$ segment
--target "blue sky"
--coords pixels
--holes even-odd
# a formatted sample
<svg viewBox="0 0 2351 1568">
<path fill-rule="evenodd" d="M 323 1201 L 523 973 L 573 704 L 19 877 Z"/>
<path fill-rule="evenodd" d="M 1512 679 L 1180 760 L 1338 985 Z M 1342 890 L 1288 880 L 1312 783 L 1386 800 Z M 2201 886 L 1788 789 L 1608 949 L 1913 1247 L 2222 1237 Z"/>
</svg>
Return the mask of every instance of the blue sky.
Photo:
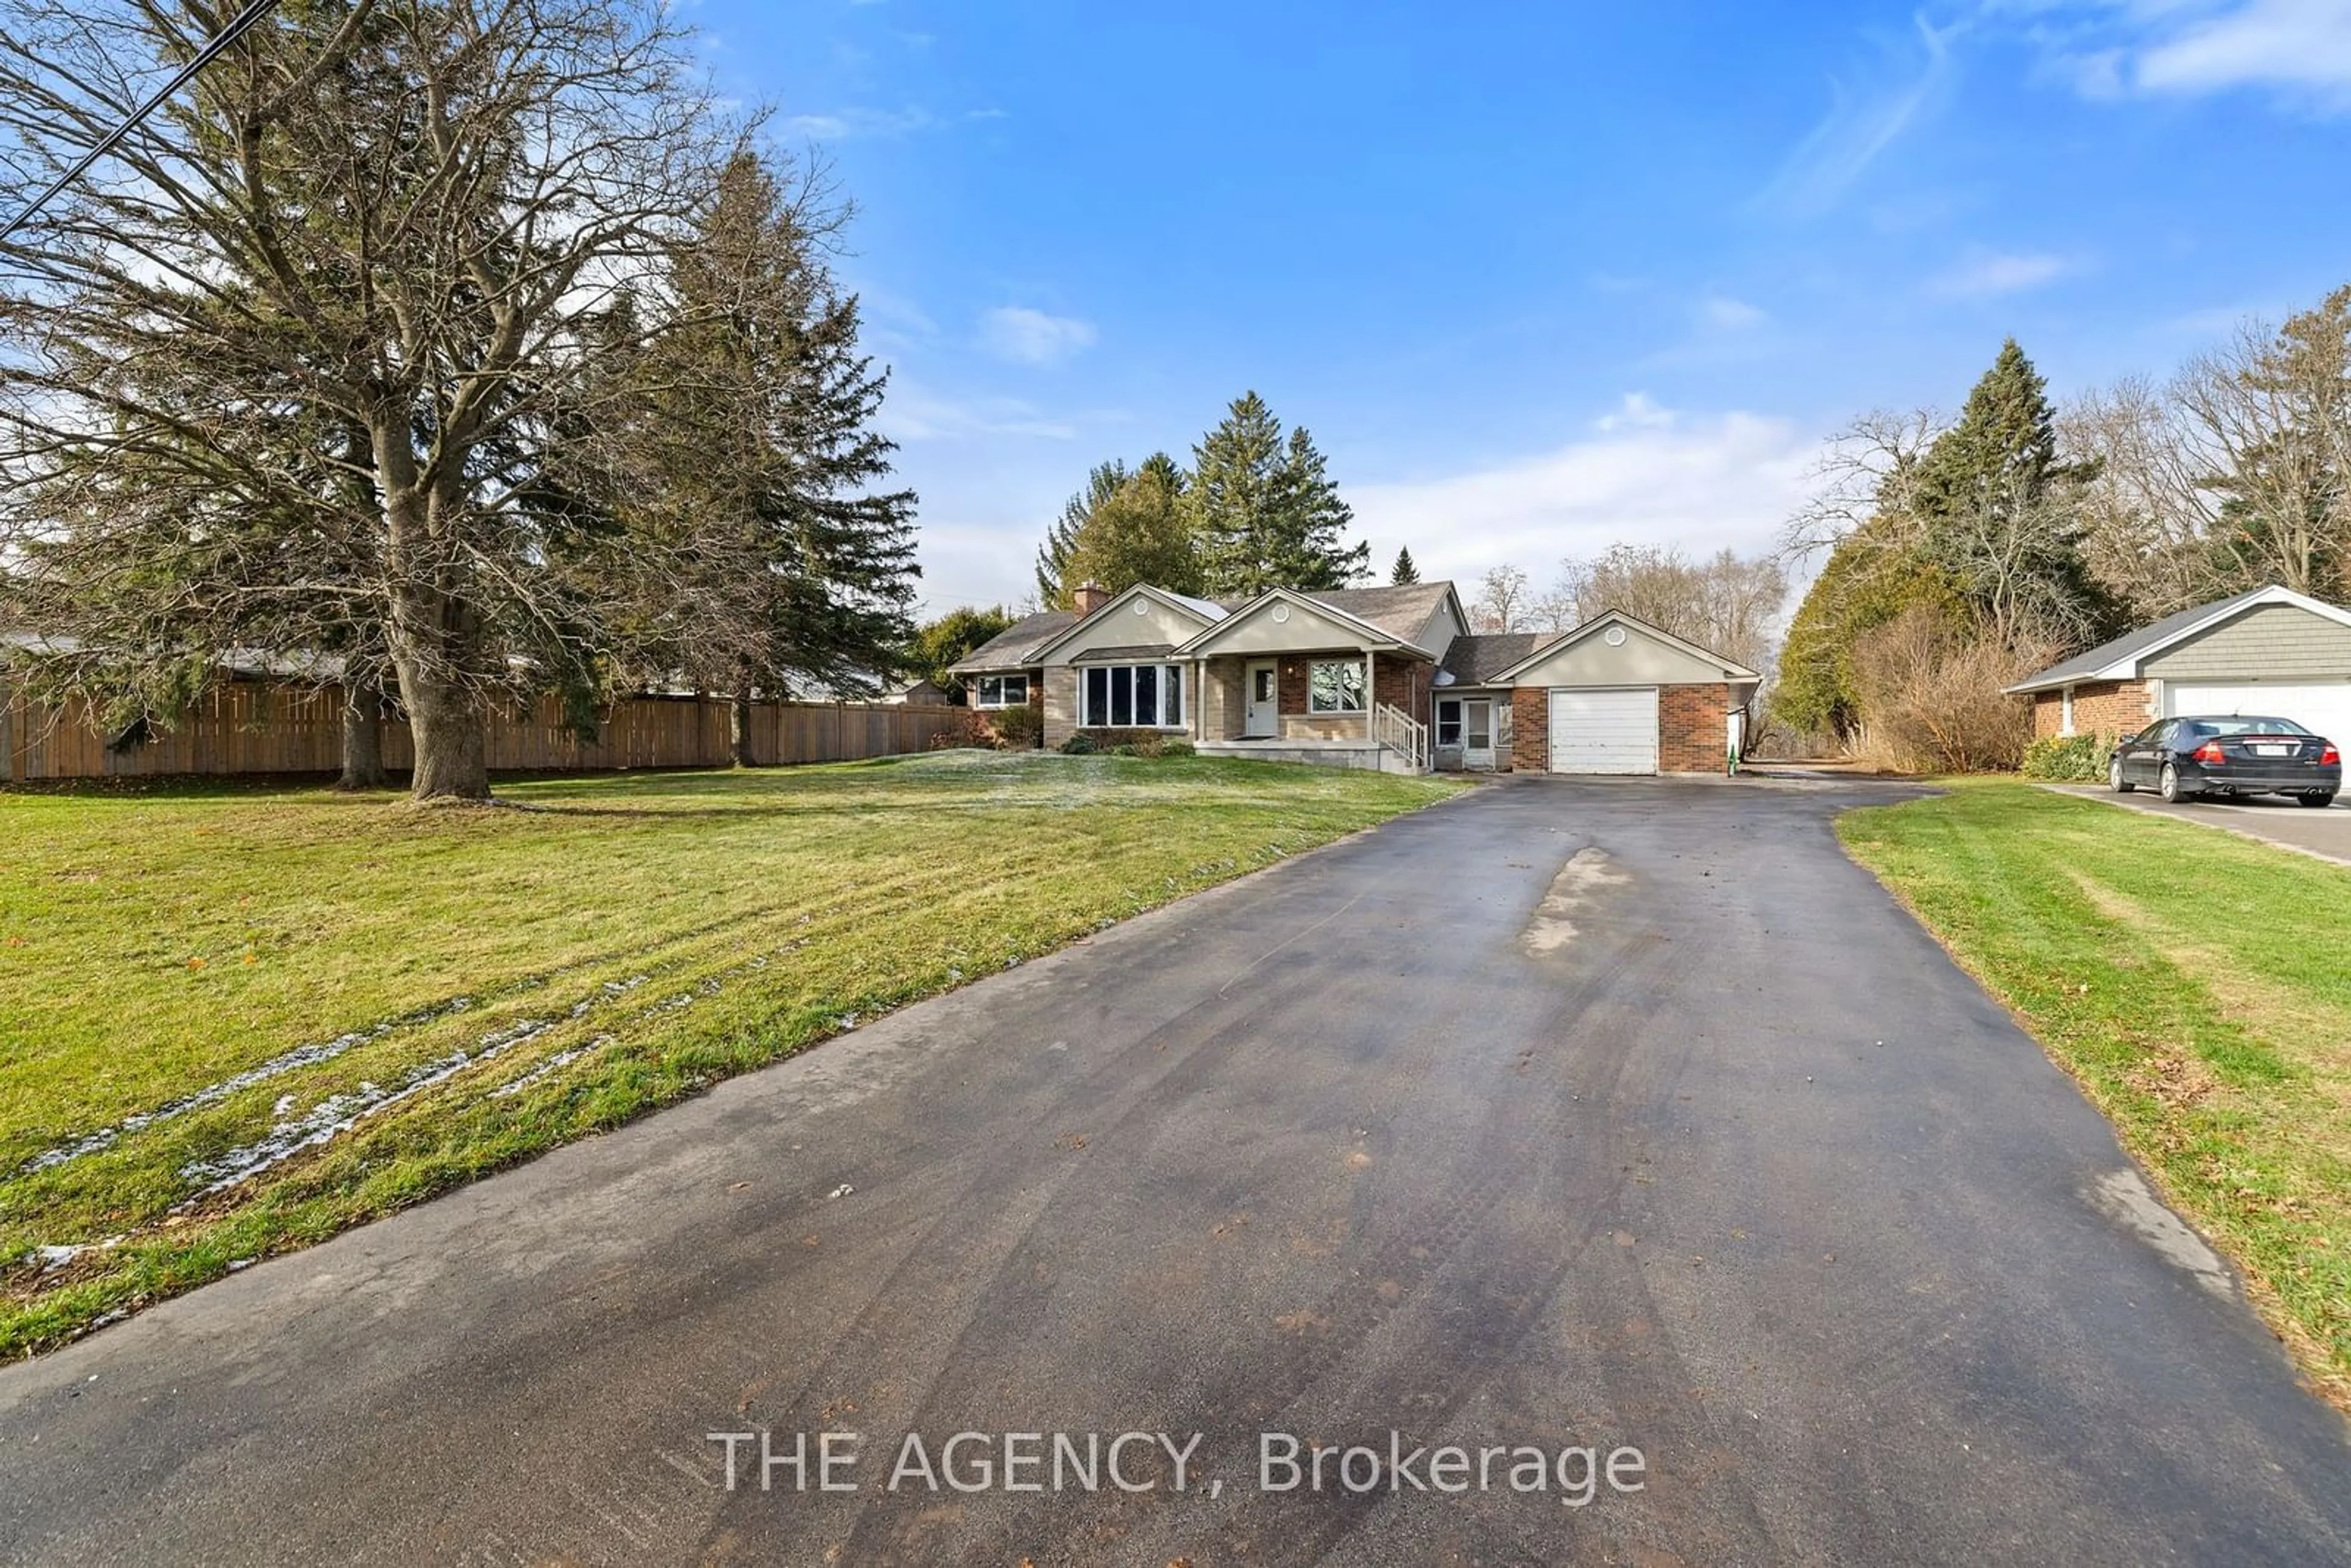
<svg viewBox="0 0 2351 1568">
<path fill-rule="evenodd" d="M 1095 461 L 1187 449 L 1235 394 L 1253 387 L 1322 446 L 1381 567 L 1405 543 L 1428 573 L 1464 580 L 1506 559 L 1537 578 L 1620 538 L 1704 549 L 1767 544 L 1829 430 L 1867 407 L 1952 406 L 2011 332 L 2062 393 L 2130 372 L 2162 375 L 2249 315 L 2278 316 L 2351 277 L 2351 0 L 2019 0 L 1955 8 L 1331 3 L 943 4 L 934 0 L 705 0 L 690 9 L 723 90 L 771 106 L 779 144 L 820 152 L 860 210 L 841 269 L 865 301 L 871 346 L 893 370 L 887 423 L 921 495 L 928 604 L 1020 599 L 1041 528 Z"/>
</svg>

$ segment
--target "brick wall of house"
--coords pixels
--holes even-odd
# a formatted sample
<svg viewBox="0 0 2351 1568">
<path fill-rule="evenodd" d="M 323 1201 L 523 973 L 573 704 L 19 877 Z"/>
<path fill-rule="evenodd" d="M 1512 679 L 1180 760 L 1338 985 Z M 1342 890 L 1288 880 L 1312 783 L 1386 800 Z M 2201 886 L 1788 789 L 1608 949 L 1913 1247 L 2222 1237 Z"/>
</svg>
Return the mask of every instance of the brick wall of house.
<svg viewBox="0 0 2351 1568">
<path fill-rule="evenodd" d="M 2120 737 L 2137 733 L 2152 721 L 2150 693 L 2144 681 L 2086 683 L 2074 688 L 2074 733 Z M 2034 730 L 2036 737 L 2047 737 L 2064 735 L 2064 698 L 2061 691 L 2033 694 Z"/>
<path fill-rule="evenodd" d="M 1072 665 L 1049 666 L 1043 673 L 1043 746 L 1048 748 L 1057 748 L 1075 732 L 1078 696 L 1076 670 Z"/>
<path fill-rule="evenodd" d="M 1733 688 L 1723 683 L 1666 685 L 1659 688 L 1658 766 L 1661 772 L 1718 772 L 1724 768 L 1727 713 L 1733 705 Z M 1511 718 L 1507 756 L 1514 771 L 1547 772 L 1550 762 L 1549 689 L 1521 686 L 1510 694 Z"/>
<path fill-rule="evenodd" d="M 1546 687 L 1519 687 L 1510 695 L 1512 716 L 1509 758 L 1511 770 L 1539 773 L 1549 771 L 1549 700 Z"/>
<path fill-rule="evenodd" d="M 1424 661 L 1374 653 L 1374 687 L 1375 701 L 1396 708 L 1426 725 L 1430 720 L 1428 706 L 1428 682 L 1431 666 Z"/>
<path fill-rule="evenodd" d="M 1309 709 L 1309 660 L 1301 657 L 1287 656 L 1280 658 L 1277 677 L 1277 710 L 1284 717 L 1307 715 Z"/>
<path fill-rule="evenodd" d="M 1721 772 L 1725 766 L 1727 745 L 1727 713 L 1734 706 L 1732 690 L 1726 683 L 1663 685 L 1659 689 L 1659 768 L 1661 772 Z"/>
<path fill-rule="evenodd" d="M 1246 661 L 1232 657 L 1214 657 L 1201 664 L 1194 729 L 1199 738 L 1211 740 L 1240 737 L 1244 731 L 1246 716 Z"/>
</svg>

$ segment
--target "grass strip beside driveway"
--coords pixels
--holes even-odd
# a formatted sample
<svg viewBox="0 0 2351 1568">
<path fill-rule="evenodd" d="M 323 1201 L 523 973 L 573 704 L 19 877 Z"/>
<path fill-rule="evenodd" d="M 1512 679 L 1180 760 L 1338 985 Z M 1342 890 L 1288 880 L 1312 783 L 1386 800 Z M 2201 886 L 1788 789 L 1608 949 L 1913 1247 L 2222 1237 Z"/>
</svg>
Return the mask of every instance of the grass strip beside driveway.
<svg viewBox="0 0 2351 1568">
<path fill-rule="evenodd" d="M 310 1242 L 769 1061 L 888 1009 L 1019 963 L 1124 917 L 1443 798 L 1458 786 L 1432 779 L 1223 760 L 964 753 L 819 768 L 531 780 L 501 787 L 511 810 L 417 810 L 389 796 L 193 784 L 141 792 L 0 793 L 0 1354 L 23 1354 L 267 1253 Z"/>
<path fill-rule="evenodd" d="M 1838 825 L 1848 850 L 1902 898 L 1970 972 L 2009 1007 L 2116 1124 L 2126 1146 L 2156 1174 L 2172 1202 L 2242 1267 L 2262 1311 L 2330 1398 L 2351 1409 L 2351 871 L 2169 821 L 2025 786 L 1961 784 L 1946 796 L 1849 813 Z"/>
</svg>

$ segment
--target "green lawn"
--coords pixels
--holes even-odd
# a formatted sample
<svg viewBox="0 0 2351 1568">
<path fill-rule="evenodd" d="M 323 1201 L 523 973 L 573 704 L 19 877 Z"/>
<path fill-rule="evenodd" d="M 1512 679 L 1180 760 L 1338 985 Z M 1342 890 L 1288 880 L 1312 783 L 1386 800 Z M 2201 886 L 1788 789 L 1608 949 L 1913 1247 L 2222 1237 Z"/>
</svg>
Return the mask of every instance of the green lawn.
<svg viewBox="0 0 2351 1568">
<path fill-rule="evenodd" d="M 2175 1205 L 2243 1266 L 2263 1311 L 2329 1396 L 2351 1408 L 2351 871 L 2199 827 L 2022 785 L 1959 785 L 1949 796 L 1851 813 L 1839 823 L 1847 848 L 1911 906 L 1969 970 L 2008 1005 L 2115 1123 L 2127 1146 L 2155 1172 Z"/>
<path fill-rule="evenodd" d="M 1241 762 L 963 753 L 799 769 L 541 779 L 502 786 L 509 810 L 416 810 L 390 797 L 193 785 L 140 793 L 0 793 L 0 1355 L 40 1349 L 99 1319 L 216 1276 L 239 1260 L 309 1241 L 775 1059 L 888 1009 L 1004 968 L 1123 917 L 1444 797 L 1456 786 L 1432 779 Z"/>
</svg>

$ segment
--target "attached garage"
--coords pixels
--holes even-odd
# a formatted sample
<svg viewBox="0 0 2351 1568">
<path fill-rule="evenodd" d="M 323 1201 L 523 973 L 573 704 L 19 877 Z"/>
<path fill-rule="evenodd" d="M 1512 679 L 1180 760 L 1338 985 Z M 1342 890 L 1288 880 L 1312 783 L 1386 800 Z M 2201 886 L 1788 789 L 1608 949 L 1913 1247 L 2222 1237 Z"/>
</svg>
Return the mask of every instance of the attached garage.
<svg viewBox="0 0 2351 1568">
<path fill-rule="evenodd" d="M 2163 717 L 2199 715 L 2236 715 L 2282 717 L 2340 743 L 2351 744 L 2351 680 L 2328 684 L 2304 683 L 2166 683 L 2162 688 Z"/>
<path fill-rule="evenodd" d="M 2033 700 L 2036 734 L 2048 737 L 2078 735 L 2126 736 L 2160 718 L 2209 713 L 2284 717 L 2337 741 L 2351 734 L 2351 611 L 2273 585 L 2184 611 L 2047 670 L 2010 689 Z"/>
<path fill-rule="evenodd" d="M 1659 712 L 1657 687 L 1584 688 L 1548 687 L 1550 771 L 1557 773 L 1622 774 L 1653 774 L 1658 770 Z"/>
<path fill-rule="evenodd" d="M 1609 612 L 1561 635 L 1541 641 L 1491 681 L 1511 688 L 1510 765 L 1515 771 L 1616 775 L 1720 771 L 1726 765 L 1728 737 L 1760 680 L 1754 671 L 1621 612 Z"/>
</svg>

